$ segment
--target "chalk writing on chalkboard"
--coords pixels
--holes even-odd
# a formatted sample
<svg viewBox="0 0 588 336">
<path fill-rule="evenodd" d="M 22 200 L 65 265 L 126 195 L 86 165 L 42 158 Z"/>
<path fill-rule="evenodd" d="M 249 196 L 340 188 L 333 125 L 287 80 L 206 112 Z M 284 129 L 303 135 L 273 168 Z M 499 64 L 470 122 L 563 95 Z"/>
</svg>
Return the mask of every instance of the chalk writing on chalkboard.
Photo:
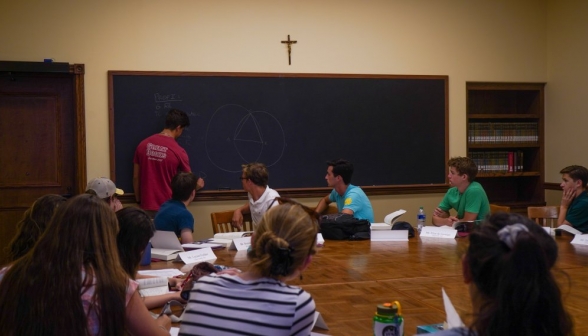
<svg viewBox="0 0 588 336">
<path fill-rule="evenodd" d="M 211 163 L 219 169 L 228 172 L 240 172 L 240 164 L 244 162 L 263 162 L 269 167 L 277 163 L 283 156 L 286 145 L 284 129 L 276 117 L 265 111 L 252 111 L 242 106 L 235 104 L 226 104 L 217 109 L 213 114 L 206 129 L 205 146 L 206 153 Z"/>
</svg>

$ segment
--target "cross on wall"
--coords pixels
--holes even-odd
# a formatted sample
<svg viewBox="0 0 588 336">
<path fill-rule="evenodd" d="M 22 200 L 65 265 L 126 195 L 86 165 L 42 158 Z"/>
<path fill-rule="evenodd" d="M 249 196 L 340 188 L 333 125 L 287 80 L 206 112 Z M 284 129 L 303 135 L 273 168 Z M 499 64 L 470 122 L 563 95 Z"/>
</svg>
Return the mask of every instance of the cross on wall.
<svg viewBox="0 0 588 336">
<path fill-rule="evenodd" d="M 288 57 L 289 65 L 291 65 L 291 45 L 297 43 L 297 41 L 295 40 L 290 40 L 290 35 L 286 35 L 288 36 L 288 39 L 284 41 L 280 41 L 282 42 L 280 43 L 287 44 L 288 53 Z"/>
</svg>

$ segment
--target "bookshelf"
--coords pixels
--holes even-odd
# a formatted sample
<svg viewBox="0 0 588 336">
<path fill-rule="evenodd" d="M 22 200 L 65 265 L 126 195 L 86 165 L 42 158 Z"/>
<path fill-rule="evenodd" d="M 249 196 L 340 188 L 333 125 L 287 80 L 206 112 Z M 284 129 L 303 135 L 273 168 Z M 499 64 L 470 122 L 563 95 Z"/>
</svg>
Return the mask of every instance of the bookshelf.
<svg viewBox="0 0 588 336">
<path fill-rule="evenodd" d="M 484 187 L 491 203 L 510 206 L 512 211 L 526 214 L 527 206 L 545 206 L 544 180 L 544 83 L 511 83 L 467 82 L 466 86 L 467 148 L 468 156 L 474 160 L 478 166 L 478 175 L 476 179 Z"/>
</svg>

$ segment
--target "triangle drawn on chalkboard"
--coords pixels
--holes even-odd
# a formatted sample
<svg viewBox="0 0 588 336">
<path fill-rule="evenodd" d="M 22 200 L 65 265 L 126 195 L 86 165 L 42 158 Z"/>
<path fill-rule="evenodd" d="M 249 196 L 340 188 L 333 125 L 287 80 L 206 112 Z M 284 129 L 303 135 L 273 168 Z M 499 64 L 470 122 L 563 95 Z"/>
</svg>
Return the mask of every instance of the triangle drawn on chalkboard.
<svg viewBox="0 0 588 336">
<path fill-rule="evenodd" d="M 234 138 L 235 141 L 252 142 L 259 143 L 263 143 L 262 135 L 258 124 L 256 118 L 249 114 L 241 120 L 237 127 Z"/>
</svg>

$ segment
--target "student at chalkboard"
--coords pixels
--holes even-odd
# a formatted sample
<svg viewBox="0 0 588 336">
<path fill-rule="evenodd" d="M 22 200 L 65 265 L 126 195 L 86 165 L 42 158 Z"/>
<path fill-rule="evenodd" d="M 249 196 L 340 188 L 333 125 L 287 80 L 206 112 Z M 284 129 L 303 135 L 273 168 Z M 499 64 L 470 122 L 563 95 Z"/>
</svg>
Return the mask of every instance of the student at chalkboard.
<svg viewBox="0 0 588 336">
<path fill-rule="evenodd" d="M 432 222 L 435 225 L 440 226 L 447 225 L 451 226 L 455 221 L 478 221 L 484 219 L 486 215 L 490 212 L 490 208 L 488 199 L 484 189 L 479 183 L 474 181 L 477 174 L 477 166 L 470 158 L 464 157 L 453 157 L 448 162 L 449 171 L 448 178 L 449 184 L 454 187 L 449 189 L 439 205 L 434 211 Z M 449 212 L 452 208 L 457 212 L 457 216 L 451 216 Z"/>
<path fill-rule="evenodd" d="M 171 182 L 171 186 L 172 194 L 171 199 L 162 204 L 154 219 L 156 229 L 162 231 L 173 231 L 180 240 L 182 244 L 193 243 L 194 218 L 192 214 L 187 210 L 187 206 L 193 201 L 198 187 L 198 182 L 199 178 L 192 173 L 180 172 L 174 176 Z"/>
<path fill-rule="evenodd" d="M 171 109 L 166 116 L 165 127 L 162 131 L 143 140 L 138 146 L 135 152 L 134 159 L 133 184 L 136 200 L 140 207 L 153 217 L 163 203 L 169 199 L 172 195 L 170 184 L 173 177 L 179 172 L 191 172 L 187 152 L 175 141 L 190 124 L 189 118 L 185 112 L 175 109 Z M 199 177 L 198 182 L 198 190 L 204 186 L 204 181 Z"/>
<path fill-rule="evenodd" d="M 240 177 L 243 188 L 248 194 L 248 203 L 235 210 L 232 220 L 232 226 L 241 229 L 243 224 L 243 214 L 251 214 L 254 229 L 262 219 L 265 212 L 272 206 L 277 206 L 277 203 L 273 202 L 276 197 L 280 197 L 279 193 L 268 186 L 269 173 L 265 164 L 254 162 L 242 166 L 242 173 Z"/>
<path fill-rule="evenodd" d="M 341 159 L 327 162 L 328 168 L 325 178 L 329 187 L 333 188 L 332 192 L 320 200 L 316 208 L 317 213 L 322 213 L 331 202 L 336 202 L 337 206 L 339 212 L 353 215 L 355 218 L 369 220 L 372 224 L 374 221 L 374 215 L 372 206 L 367 196 L 361 188 L 350 184 L 351 179 L 354 169 L 353 165 L 348 161 Z"/>
</svg>

